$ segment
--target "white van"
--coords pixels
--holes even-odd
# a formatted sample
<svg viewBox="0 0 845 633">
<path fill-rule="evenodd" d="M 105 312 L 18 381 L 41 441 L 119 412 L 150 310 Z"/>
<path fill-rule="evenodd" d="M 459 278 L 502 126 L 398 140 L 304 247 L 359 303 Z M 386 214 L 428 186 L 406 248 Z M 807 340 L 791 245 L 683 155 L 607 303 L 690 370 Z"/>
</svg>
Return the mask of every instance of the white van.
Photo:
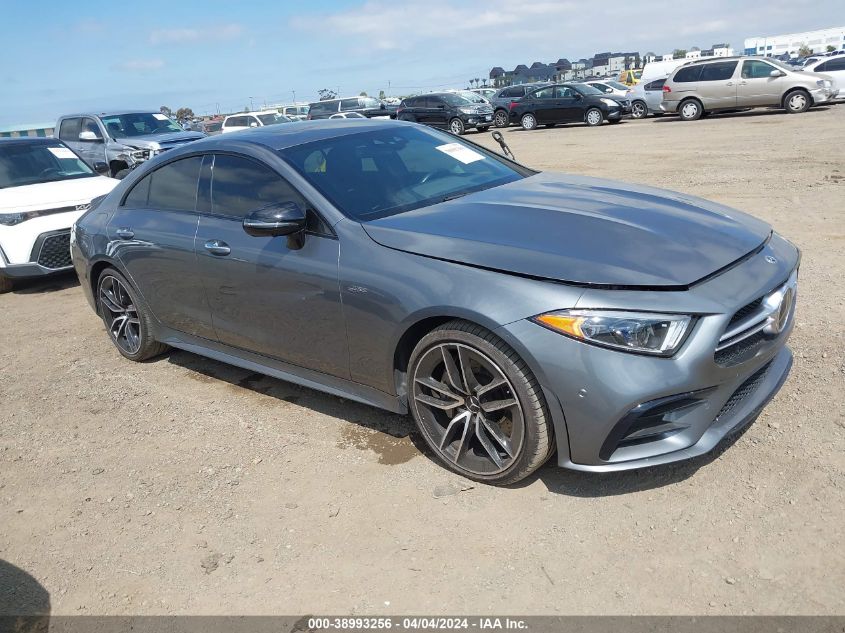
<svg viewBox="0 0 845 633">
<path fill-rule="evenodd" d="M 289 123 L 293 120 L 280 114 L 275 110 L 267 110 L 269 111 L 253 112 L 231 115 L 227 116 L 224 121 L 222 127 L 222 133 L 232 132 L 282 123 Z"/>
<path fill-rule="evenodd" d="M 653 80 L 667 77 L 676 69 L 682 65 L 692 62 L 711 58 L 714 56 L 705 56 L 695 59 L 690 59 L 684 58 L 665 61 L 660 60 L 647 63 L 644 67 L 641 76 L 640 83 L 644 84 Z"/>
</svg>

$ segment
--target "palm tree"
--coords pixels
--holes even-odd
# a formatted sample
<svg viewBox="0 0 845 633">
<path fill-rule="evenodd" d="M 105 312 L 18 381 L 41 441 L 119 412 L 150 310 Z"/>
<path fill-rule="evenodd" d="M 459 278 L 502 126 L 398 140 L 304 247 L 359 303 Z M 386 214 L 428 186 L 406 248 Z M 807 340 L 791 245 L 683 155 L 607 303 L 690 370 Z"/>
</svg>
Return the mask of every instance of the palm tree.
<svg viewBox="0 0 845 633">
<path fill-rule="evenodd" d="M 468 82 L 469 87 L 471 88 L 474 80 L 473 79 L 469 79 Z"/>
<path fill-rule="evenodd" d="M 475 79 L 476 87 L 480 87 L 479 86 L 481 82 L 481 79 L 479 78 L 477 78 Z"/>
</svg>

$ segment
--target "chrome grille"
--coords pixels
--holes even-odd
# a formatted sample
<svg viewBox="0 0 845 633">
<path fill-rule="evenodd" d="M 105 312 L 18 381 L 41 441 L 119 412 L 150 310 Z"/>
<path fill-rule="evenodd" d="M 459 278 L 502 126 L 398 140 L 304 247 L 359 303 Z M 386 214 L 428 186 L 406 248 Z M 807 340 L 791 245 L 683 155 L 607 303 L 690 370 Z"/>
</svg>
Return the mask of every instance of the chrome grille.
<svg viewBox="0 0 845 633">
<path fill-rule="evenodd" d="M 45 268 L 52 269 L 57 269 L 66 268 L 72 265 L 70 251 L 70 231 L 47 236 L 42 243 L 38 256 L 37 263 Z"/>
</svg>

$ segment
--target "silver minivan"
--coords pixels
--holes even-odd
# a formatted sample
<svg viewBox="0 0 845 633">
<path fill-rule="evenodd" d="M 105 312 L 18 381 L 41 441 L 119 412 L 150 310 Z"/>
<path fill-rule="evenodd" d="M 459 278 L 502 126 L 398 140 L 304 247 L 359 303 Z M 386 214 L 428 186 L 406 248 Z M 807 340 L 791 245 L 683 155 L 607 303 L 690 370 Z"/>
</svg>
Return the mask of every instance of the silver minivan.
<svg viewBox="0 0 845 633">
<path fill-rule="evenodd" d="M 821 74 L 798 71 L 771 58 L 757 57 L 732 57 L 711 59 L 688 63 L 675 70 L 664 83 L 661 109 L 665 112 L 678 113 L 682 120 L 693 121 L 710 112 L 753 107 L 782 107 L 789 113 L 802 113 L 812 106 L 828 102 L 836 98 L 838 90 L 832 77 Z"/>
</svg>

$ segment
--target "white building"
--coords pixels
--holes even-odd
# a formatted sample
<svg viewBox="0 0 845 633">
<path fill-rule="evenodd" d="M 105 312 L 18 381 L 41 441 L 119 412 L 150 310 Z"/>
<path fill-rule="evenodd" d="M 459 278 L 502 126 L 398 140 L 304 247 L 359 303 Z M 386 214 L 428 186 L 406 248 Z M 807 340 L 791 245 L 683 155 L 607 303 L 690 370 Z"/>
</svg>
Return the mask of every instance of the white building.
<svg viewBox="0 0 845 633">
<path fill-rule="evenodd" d="M 662 61 L 670 61 L 674 59 L 674 55 L 671 53 L 667 54 L 662 55 Z"/>
<path fill-rule="evenodd" d="M 754 55 L 776 56 L 784 54 L 797 55 L 799 49 L 805 45 L 814 53 L 826 52 L 828 45 L 837 50 L 845 50 L 845 26 L 838 27 L 812 31 L 772 36 L 747 38 L 744 42 L 745 54 Z"/>
<path fill-rule="evenodd" d="M 712 48 L 712 55 L 716 57 L 730 57 L 734 55 L 733 49 L 728 46 L 724 44 L 714 44 Z"/>
<path fill-rule="evenodd" d="M 701 53 L 700 49 L 695 49 L 686 52 L 685 57 L 687 59 L 698 59 L 701 57 Z"/>
</svg>

